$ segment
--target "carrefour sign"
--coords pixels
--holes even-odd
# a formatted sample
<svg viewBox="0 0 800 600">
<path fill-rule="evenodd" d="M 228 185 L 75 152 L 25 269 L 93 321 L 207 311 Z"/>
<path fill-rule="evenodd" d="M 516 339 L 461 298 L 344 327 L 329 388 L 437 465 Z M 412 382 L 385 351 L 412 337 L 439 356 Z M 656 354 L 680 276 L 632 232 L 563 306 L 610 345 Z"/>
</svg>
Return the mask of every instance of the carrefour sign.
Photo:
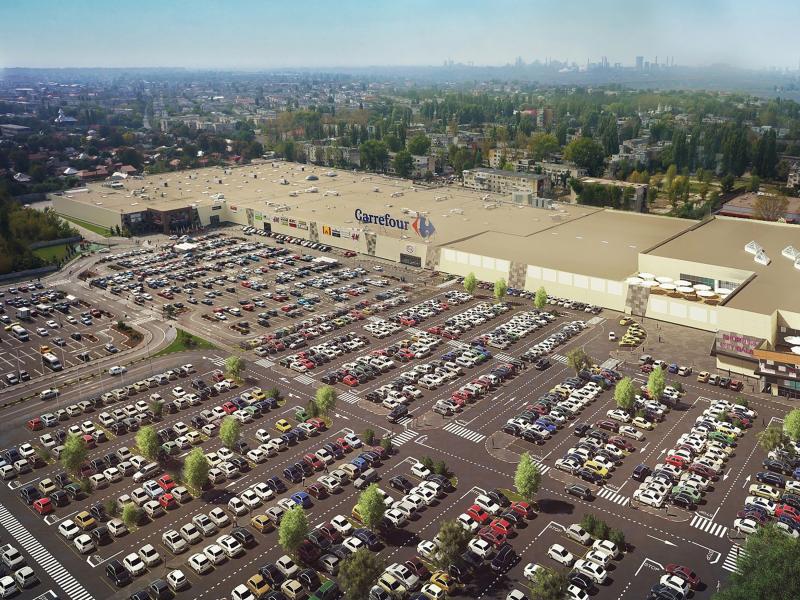
<svg viewBox="0 0 800 600">
<path fill-rule="evenodd" d="M 389 214 L 382 215 L 365 213 L 360 209 L 356 209 L 354 214 L 356 219 L 360 222 L 367 224 L 372 224 L 404 230 L 413 229 L 421 238 L 427 238 L 434 234 L 436 230 L 433 224 L 425 216 L 417 216 L 413 222 L 401 219 L 395 219 Z"/>
</svg>

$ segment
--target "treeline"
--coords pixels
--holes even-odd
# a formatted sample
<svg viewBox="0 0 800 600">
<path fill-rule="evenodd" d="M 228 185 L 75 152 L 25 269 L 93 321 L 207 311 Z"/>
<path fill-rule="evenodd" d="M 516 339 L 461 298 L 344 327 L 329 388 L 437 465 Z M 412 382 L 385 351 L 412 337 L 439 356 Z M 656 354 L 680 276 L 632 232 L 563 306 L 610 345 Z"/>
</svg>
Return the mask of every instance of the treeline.
<svg viewBox="0 0 800 600">
<path fill-rule="evenodd" d="M 77 231 L 51 211 L 40 211 L 23 207 L 4 192 L 0 191 L 0 274 L 40 267 L 46 264 L 30 250 L 29 245 L 34 242 L 45 241 L 71 237 L 78 235 Z"/>
</svg>

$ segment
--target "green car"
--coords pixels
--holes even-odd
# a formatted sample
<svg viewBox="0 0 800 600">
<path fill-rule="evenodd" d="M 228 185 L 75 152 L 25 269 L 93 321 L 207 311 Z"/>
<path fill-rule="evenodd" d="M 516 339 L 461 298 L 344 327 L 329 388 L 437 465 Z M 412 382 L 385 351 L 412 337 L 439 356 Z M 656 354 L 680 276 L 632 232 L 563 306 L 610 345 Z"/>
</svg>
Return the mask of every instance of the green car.
<svg viewBox="0 0 800 600">
<path fill-rule="evenodd" d="M 161 448 L 165 454 L 169 456 L 178 454 L 181 448 L 173 441 L 168 441 L 161 445 Z"/>
<path fill-rule="evenodd" d="M 305 422 L 309 417 L 309 416 L 303 408 L 301 408 L 296 411 L 295 412 L 295 419 L 299 422 Z"/>
<path fill-rule="evenodd" d="M 729 446 L 735 446 L 735 436 L 730 435 L 719 431 L 713 431 L 708 433 L 707 438 L 709 440 L 717 441 L 725 444 Z"/>
<path fill-rule="evenodd" d="M 678 485 L 672 488 L 672 494 L 673 496 L 681 493 L 690 497 L 693 503 L 698 504 L 702 497 L 701 493 L 695 489 L 689 486 L 682 485 Z"/>
</svg>

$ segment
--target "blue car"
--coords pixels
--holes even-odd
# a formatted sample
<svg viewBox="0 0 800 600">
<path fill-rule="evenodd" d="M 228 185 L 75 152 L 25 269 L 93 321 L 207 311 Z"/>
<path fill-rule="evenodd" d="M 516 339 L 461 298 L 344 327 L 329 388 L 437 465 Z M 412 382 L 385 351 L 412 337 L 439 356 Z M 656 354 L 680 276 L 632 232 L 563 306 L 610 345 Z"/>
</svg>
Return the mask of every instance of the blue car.
<svg viewBox="0 0 800 600">
<path fill-rule="evenodd" d="M 364 471 L 369 467 L 369 463 L 365 459 L 361 458 L 355 458 L 350 462 L 358 469 L 359 473 Z"/>
<path fill-rule="evenodd" d="M 305 492 L 300 491 L 295 493 L 290 496 L 291 500 L 297 504 L 305 509 L 310 508 L 313 504 L 309 495 Z"/>
<path fill-rule="evenodd" d="M 793 474 L 793 478 L 796 479 L 800 479 L 800 467 L 798 467 L 794 469 Z"/>
<path fill-rule="evenodd" d="M 552 433 L 556 431 L 557 429 L 556 425 L 546 420 L 540 419 L 535 420 L 535 424 L 540 426 L 547 430 L 548 432 Z"/>
</svg>

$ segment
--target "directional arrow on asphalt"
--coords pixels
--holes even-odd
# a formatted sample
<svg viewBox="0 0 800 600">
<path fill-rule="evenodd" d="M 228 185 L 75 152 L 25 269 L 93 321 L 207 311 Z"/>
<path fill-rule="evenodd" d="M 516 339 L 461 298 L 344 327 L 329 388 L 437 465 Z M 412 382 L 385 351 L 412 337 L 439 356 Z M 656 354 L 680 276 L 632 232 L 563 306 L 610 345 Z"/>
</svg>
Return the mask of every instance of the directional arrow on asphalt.
<svg viewBox="0 0 800 600">
<path fill-rule="evenodd" d="M 289 392 L 289 397 L 293 398 L 297 398 L 300 397 L 293 394 L 293 393 Z"/>
<path fill-rule="evenodd" d="M 428 437 L 426 434 L 415 439 L 414 441 L 419 444 L 424 444 Z"/>
<path fill-rule="evenodd" d="M 284 377 L 280 377 L 280 380 L 283 382 L 288 383 L 288 379 L 287 379 Z"/>
<path fill-rule="evenodd" d="M 649 447 L 649 443 L 648 443 L 639 450 L 641 451 L 639 452 L 644 453 L 647 448 Z"/>
<path fill-rule="evenodd" d="M 655 540 L 660 541 L 667 545 L 674 546 L 676 546 L 676 544 L 670 541 L 647 534 L 647 537 L 649 537 Z"/>
<path fill-rule="evenodd" d="M 742 486 L 742 488 L 746 487 L 748 483 L 751 479 L 751 477 L 749 474 L 744 480 Z"/>
<path fill-rule="evenodd" d="M 729 476 L 730 472 L 730 468 L 723 476 L 723 480 L 727 480 Z"/>
<path fill-rule="evenodd" d="M 662 449 L 659 454 L 659 457 L 665 454 L 667 450 L 666 449 Z"/>
<path fill-rule="evenodd" d="M 346 420 L 349 420 L 349 417 L 346 416 L 338 413 L 334 413 L 334 416 L 337 418 L 342 418 Z"/>
</svg>

